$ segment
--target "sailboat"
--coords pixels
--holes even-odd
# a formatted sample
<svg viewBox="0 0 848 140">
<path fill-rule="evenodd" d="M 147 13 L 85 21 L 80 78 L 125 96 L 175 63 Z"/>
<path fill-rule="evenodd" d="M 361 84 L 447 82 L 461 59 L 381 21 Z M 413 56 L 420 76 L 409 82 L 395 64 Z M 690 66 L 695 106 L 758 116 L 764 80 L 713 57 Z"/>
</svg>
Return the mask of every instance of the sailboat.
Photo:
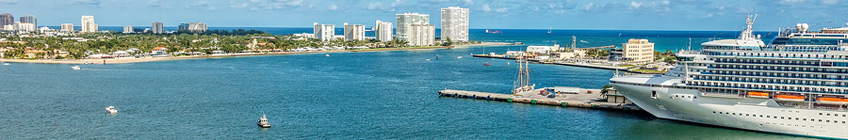
<svg viewBox="0 0 848 140">
<path fill-rule="evenodd" d="M 530 85 L 530 82 L 529 77 L 530 79 L 529 70 L 529 65 L 524 56 L 519 56 L 517 61 L 519 64 L 519 70 L 518 74 L 514 83 L 515 88 L 512 91 L 513 94 L 518 94 L 529 91 L 533 90 L 535 86 L 535 84 Z"/>
<path fill-rule="evenodd" d="M 552 33 L 552 29 L 549 25 L 549 31 L 548 29 L 547 33 L 550 34 Z"/>
</svg>

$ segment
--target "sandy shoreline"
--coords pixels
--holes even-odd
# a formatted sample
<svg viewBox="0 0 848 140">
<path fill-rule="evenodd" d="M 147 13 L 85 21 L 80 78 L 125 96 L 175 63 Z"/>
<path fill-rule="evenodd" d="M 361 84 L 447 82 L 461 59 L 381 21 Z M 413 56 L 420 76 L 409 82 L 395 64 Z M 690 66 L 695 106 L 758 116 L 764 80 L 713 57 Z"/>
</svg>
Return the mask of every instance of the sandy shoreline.
<svg viewBox="0 0 848 140">
<path fill-rule="evenodd" d="M 67 60 L 38 60 L 16 59 L 0 59 L 0 62 L 13 63 L 32 63 L 55 64 L 109 64 L 139 63 L 145 62 L 164 61 L 190 59 L 215 58 L 237 57 L 252 56 L 279 55 L 302 54 L 325 53 L 354 52 L 365 52 L 388 51 L 414 50 L 431 49 L 445 49 L 451 47 L 419 47 L 421 48 L 412 47 L 410 48 L 395 48 L 377 49 L 355 50 L 333 51 L 302 52 L 285 52 L 263 53 L 244 54 L 224 55 L 210 55 L 188 56 L 155 57 L 133 58 L 100 59 L 89 59 Z M 457 45 L 454 47 L 484 46 L 482 45 L 512 45 L 512 43 L 501 43 L 483 42 L 485 43 L 477 44 Z"/>
</svg>

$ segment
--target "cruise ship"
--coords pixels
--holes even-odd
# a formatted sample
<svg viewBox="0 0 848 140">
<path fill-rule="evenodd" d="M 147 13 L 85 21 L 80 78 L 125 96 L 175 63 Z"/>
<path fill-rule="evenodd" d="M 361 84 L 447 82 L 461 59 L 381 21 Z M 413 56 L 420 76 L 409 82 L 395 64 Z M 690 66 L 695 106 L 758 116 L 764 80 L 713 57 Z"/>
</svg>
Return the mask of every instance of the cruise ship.
<svg viewBox="0 0 848 140">
<path fill-rule="evenodd" d="M 702 49 L 697 51 L 681 50 L 677 55 L 679 65 L 665 74 L 653 75 L 617 75 L 610 79 L 610 84 L 620 93 L 637 105 L 658 118 L 763 132 L 814 137 L 848 139 L 848 107 L 848 52 L 848 27 L 826 28 L 819 31 L 808 31 L 809 24 L 799 24 L 794 28 L 783 31 L 767 45 L 759 35 L 755 36 L 752 29 L 756 16 L 747 16 L 747 29 L 743 30 L 737 39 L 716 40 L 702 43 Z"/>
</svg>

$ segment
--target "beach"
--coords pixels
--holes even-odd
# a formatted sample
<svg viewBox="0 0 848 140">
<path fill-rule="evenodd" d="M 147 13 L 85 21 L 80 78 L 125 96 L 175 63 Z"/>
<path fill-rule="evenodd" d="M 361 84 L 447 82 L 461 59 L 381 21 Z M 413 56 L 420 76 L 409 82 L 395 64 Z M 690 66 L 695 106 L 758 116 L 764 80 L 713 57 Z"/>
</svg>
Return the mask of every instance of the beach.
<svg viewBox="0 0 848 140">
<path fill-rule="evenodd" d="M 450 46 L 428 46 L 426 47 L 412 47 L 390 48 L 380 48 L 356 50 L 345 50 L 323 51 L 299 52 L 280 52 L 258 53 L 241 53 L 235 54 L 213 55 L 180 56 L 143 57 L 137 58 L 133 57 L 106 59 L 82 59 L 68 60 L 46 59 L 38 59 L 34 60 L 24 59 L 0 59 L 0 62 L 13 63 L 32 63 L 55 64 L 114 64 L 137 63 L 147 62 L 164 61 L 188 59 L 217 58 L 254 56 L 271 55 L 282 55 L 301 54 L 324 53 L 354 52 L 364 52 L 387 51 L 417 50 L 430 49 L 442 49 L 453 48 Z M 452 46 L 455 47 L 487 46 L 506 45 L 512 45 L 512 43 L 485 42 L 478 44 L 467 44 Z"/>
</svg>

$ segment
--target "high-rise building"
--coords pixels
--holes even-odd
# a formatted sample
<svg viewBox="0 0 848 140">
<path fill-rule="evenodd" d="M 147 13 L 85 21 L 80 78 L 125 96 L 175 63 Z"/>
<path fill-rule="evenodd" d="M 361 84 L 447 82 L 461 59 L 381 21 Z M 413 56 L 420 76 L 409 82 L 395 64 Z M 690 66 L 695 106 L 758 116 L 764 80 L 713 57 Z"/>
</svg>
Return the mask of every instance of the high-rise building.
<svg viewBox="0 0 848 140">
<path fill-rule="evenodd" d="M 318 24 L 316 21 L 313 25 L 314 28 L 313 33 L 314 34 L 313 37 L 322 41 L 329 41 L 334 39 L 335 32 L 335 25 L 329 24 Z"/>
<path fill-rule="evenodd" d="M 59 31 L 68 32 L 73 32 L 75 30 L 73 24 L 69 23 L 63 23 L 65 24 L 61 24 L 61 30 Z"/>
<path fill-rule="evenodd" d="M 410 26 L 409 27 L 410 31 L 408 32 L 409 44 L 409 45 L 414 46 L 430 46 L 435 44 L 435 27 L 434 25 L 426 24 L 414 24 Z"/>
<path fill-rule="evenodd" d="M 377 19 L 376 24 L 374 27 L 376 39 L 384 42 L 391 41 L 393 37 L 393 26 L 391 22 L 385 22 L 378 20 Z"/>
<path fill-rule="evenodd" d="M 345 41 L 353 41 L 364 40 L 365 36 L 365 27 L 364 25 L 354 24 L 348 24 L 346 21 L 344 24 L 344 35 Z"/>
<path fill-rule="evenodd" d="M 37 25 L 37 18 L 36 20 L 35 16 L 31 15 L 25 15 L 27 16 L 20 17 L 20 22 L 23 23 L 31 23 L 35 26 L 37 27 L 38 23 Z"/>
<path fill-rule="evenodd" d="M 654 43 L 649 42 L 647 39 L 629 39 L 628 43 L 623 43 L 622 48 L 622 57 L 630 60 L 633 62 L 639 63 L 643 63 L 652 62 L 654 59 Z"/>
<path fill-rule="evenodd" d="M 82 23 L 81 24 L 81 28 L 80 33 L 92 33 L 97 31 L 97 24 L 95 24 L 94 18 L 93 16 L 83 15 L 81 19 Z"/>
<path fill-rule="evenodd" d="M 187 30 L 191 32 L 194 32 L 199 33 L 206 32 L 208 29 L 207 24 L 198 22 L 190 22 L 188 25 Z"/>
<path fill-rule="evenodd" d="M 152 33 L 155 34 L 160 34 L 164 33 L 163 23 L 159 22 L 153 22 L 152 25 Z"/>
<path fill-rule="evenodd" d="M 135 32 L 133 31 L 133 27 L 132 25 L 128 25 L 123 27 L 123 32 L 121 33 L 131 33 Z"/>
<path fill-rule="evenodd" d="M 34 24 L 30 23 L 23 23 L 17 22 L 13 24 L 14 30 L 20 32 L 32 32 L 36 31 L 36 28 Z"/>
<path fill-rule="evenodd" d="M 447 8 L 441 8 L 441 39 L 445 40 L 449 39 L 453 41 L 466 42 L 468 41 L 469 28 L 469 9 L 465 8 L 455 7 L 451 7 Z"/>
<path fill-rule="evenodd" d="M 404 13 L 402 14 L 397 14 L 396 16 L 397 30 L 397 34 L 396 32 L 397 39 L 409 41 L 408 34 L 411 31 L 410 26 L 414 24 L 418 24 L 427 25 L 429 24 L 429 14 L 409 13 Z"/>
<path fill-rule="evenodd" d="M 178 26 L 178 31 L 185 32 L 187 32 L 189 28 L 189 24 L 187 23 L 180 23 Z"/>
<path fill-rule="evenodd" d="M 15 24 L 14 23 L 14 19 L 13 15 L 12 15 L 9 13 L 3 13 L 5 14 L 0 14 L 0 26 L 11 25 Z"/>
</svg>

